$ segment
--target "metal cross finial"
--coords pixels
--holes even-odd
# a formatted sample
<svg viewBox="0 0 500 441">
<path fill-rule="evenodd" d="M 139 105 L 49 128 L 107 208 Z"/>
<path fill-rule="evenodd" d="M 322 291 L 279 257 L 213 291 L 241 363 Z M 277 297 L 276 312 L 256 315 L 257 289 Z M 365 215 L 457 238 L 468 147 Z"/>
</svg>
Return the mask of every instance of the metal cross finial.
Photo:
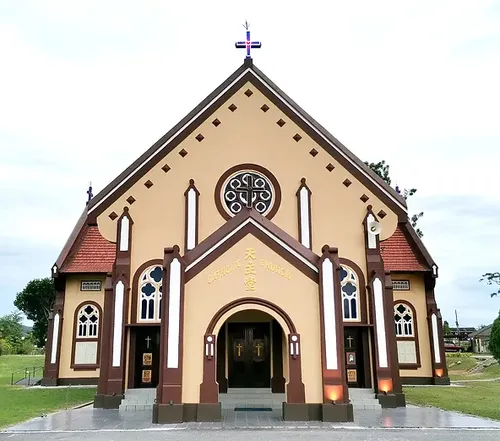
<svg viewBox="0 0 500 441">
<path fill-rule="evenodd" d="M 246 41 L 242 41 L 235 43 L 235 47 L 238 48 L 242 48 L 246 49 L 246 58 L 251 58 L 250 51 L 251 48 L 261 48 L 262 44 L 258 41 L 251 41 L 250 35 L 249 24 L 246 20 L 244 25 L 243 25 L 246 30 Z"/>
<path fill-rule="evenodd" d="M 91 200 L 93 196 L 92 189 L 92 184 L 90 181 L 89 186 L 89 187 L 87 191 L 88 197 L 88 199 L 87 204 Z"/>
</svg>

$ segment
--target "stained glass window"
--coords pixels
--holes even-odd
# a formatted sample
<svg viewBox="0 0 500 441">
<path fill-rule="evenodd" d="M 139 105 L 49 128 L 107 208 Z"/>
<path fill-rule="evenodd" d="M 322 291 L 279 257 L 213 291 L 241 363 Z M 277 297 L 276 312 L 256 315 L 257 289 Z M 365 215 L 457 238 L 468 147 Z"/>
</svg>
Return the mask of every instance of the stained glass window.
<svg viewBox="0 0 500 441">
<path fill-rule="evenodd" d="M 359 284 L 357 275 L 352 269 L 346 266 L 342 266 L 341 273 L 341 287 L 343 303 L 342 304 L 344 321 L 360 321 L 359 304 Z"/>
<path fill-rule="evenodd" d="M 143 272 L 139 280 L 139 300 L 138 304 L 139 310 L 139 321 L 159 321 L 161 318 L 162 285 L 163 270 L 161 266 L 156 265 L 148 268 Z"/>
</svg>

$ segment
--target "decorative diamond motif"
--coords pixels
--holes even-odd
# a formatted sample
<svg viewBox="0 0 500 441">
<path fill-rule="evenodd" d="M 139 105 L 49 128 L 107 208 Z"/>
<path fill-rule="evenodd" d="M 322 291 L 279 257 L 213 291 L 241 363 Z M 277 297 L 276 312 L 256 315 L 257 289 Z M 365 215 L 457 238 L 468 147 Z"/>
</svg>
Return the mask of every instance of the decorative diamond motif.
<svg viewBox="0 0 500 441">
<path fill-rule="evenodd" d="M 162 168 L 162 169 L 166 174 L 171 168 L 167 165 L 169 164 L 165 164 Z"/>
<path fill-rule="evenodd" d="M 204 137 L 201 133 L 196 136 L 196 140 L 199 142 L 203 141 Z"/>
<path fill-rule="evenodd" d="M 387 213 L 385 211 L 381 210 L 380 210 L 377 215 L 378 215 L 379 218 L 384 219 L 382 218 L 386 217 Z"/>
<path fill-rule="evenodd" d="M 212 121 L 212 124 L 216 127 L 218 127 L 221 123 L 217 118 L 216 119 Z"/>
<path fill-rule="evenodd" d="M 243 93 L 248 97 L 249 97 L 254 94 L 253 93 L 250 89 L 248 89 Z"/>
<path fill-rule="evenodd" d="M 268 107 L 265 103 L 261 108 L 261 109 L 264 113 L 268 111 L 270 109 L 269 106 Z"/>
<path fill-rule="evenodd" d="M 299 142 L 302 138 L 298 133 L 294 135 L 293 138 L 296 142 Z"/>
<path fill-rule="evenodd" d="M 234 112 L 237 108 L 237 106 L 233 104 L 232 104 L 227 108 L 232 112 Z"/>
<path fill-rule="evenodd" d="M 281 127 L 282 127 L 287 123 L 284 120 L 280 119 L 277 121 L 277 125 Z"/>
<path fill-rule="evenodd" d="M 360 198 L 361 201 L 365 203 L 369 200 L 369 197 L 365 194 L 363 194 Z"/>
<path fill-rule="evenodd" d="M 147 180 L 144 184 L 148 189 L 152 187 L 153 185 L 153 183 L 149 180 Z"/>
<path fill-rule="evenodd" d="M 130 196 L 125 200 L 131 205 L 136 201 L 134 197 L 132 196 Z"/>
<path fill-rule="evenodd" d="M 111 220 L 115 220 L 118 216 L 115 212 L 111 212 L 109 215 L 109 217 Z"/>
<path fill-rule="evenodd" d="M 349 179 L 345 179 L 343 183 L 343 185 L 346 185 L 344 186 L 349 187 L 352 183 Z"/>
<path fill-rule="evenodd" d="M 184 158 L 188 153 L 185 149 L 182 149 L 179 153 L 180 156 Z"/>
<path fill-rule="evenodd" d="M 317 150 L 313 148 L 309 153 L 311 156 L 315 157 L 318 153 L 318 151 Z"/>
<path fill-rule="evenodd" d="M 332 172 L 334 169 L 335 168 L 333 164 L 329 163 L 326 167 L 326 169 L 330 172 Z"/>
</svg>

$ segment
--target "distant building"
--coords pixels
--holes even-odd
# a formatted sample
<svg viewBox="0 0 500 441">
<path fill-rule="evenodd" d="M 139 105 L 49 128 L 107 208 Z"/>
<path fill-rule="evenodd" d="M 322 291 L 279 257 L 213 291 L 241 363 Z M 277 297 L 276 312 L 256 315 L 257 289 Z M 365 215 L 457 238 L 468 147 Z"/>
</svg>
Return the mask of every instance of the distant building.
<svg viewBox="0 0 500 441">
<path fill-rule="evenodd" d="M 480 329 L 470 334 L 472 341 L 473 352 L 480 353 L 489 352 L 489 341 L 491 330 L 493 325 L 491 324 Z"/>
</svg>

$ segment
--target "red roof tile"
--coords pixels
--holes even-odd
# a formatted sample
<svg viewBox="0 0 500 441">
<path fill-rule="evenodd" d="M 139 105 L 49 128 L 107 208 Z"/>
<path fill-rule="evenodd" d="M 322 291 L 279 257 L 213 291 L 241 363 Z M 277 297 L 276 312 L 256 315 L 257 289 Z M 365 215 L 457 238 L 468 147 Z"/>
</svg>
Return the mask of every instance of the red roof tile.
<svg viewBox="0 0 500 441">
<path fill-rule="evenodd" d="M 60 271 L 67 273 L 95 273 L 112 272 L 116 254 L 116 245 L 106 240 L 100 233 L 97 226 L 87 226 L 84 229 L 71 254 L 63 265 Z"/>
<path fill-rule="evenodd" d="M 383 259 L 385 268 L 391 271 L 426 271 L 430 269 L 423 263 L 423 259 L 419 259 L 419 258 L 401 227 L 399 224 L 393 235 L 380 243 L 382 259 Z"/>
</svg>

